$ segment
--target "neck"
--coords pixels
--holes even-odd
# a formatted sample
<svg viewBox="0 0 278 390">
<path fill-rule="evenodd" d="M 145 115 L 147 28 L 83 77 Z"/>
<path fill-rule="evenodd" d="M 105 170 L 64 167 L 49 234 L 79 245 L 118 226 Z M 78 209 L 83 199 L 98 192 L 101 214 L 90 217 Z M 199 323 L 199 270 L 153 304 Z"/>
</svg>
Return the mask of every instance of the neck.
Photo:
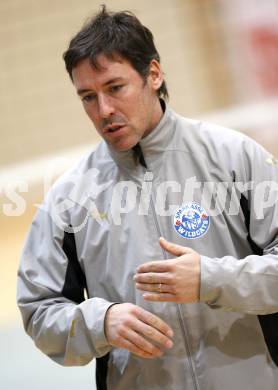
<svg viewBox="0 0 278 390">
<path fill-rule="evenodd" d="M 155 103 L 155 107 L 154 108 L 152 121 L 150 126 L 146 131 L 144 134 L 143 138 L 145 137 L 152 132 L 153 129 L 157 126 L 161 119 L 165 110 L 165 103 L 159 99 L 157 99 Z"/>
</svg>

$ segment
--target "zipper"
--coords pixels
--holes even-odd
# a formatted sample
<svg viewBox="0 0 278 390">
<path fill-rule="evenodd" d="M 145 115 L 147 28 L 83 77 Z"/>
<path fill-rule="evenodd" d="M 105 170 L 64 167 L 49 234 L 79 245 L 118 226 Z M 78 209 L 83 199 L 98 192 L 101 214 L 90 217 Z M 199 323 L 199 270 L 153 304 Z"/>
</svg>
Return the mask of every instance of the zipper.
<svg viewBox="0 0 278 390">
<path fill-rule="evenodd" d="M 191 376 L 193 380 L 193 385 L 195 390 L 199 390 L 199 388 L 193 362 L 192 360 L 188 337 L 188 333 L 186 325 L 182 315 L 180 305 L 176 304 L 178 311 L 178 318 L 180 325 L 185 344 L 185 348 L 188 356 L 188 365 Z M 156 214 L 155 209 L 153 198 L 153 191 L 151 187 L 150 196 L 150 204 L 156 229 L 160 238 L 162 236 L 161 231 Z M 139 162 L 143 169 L 144 173 L 148 172 L 148 168 L 142 151 L 139 144 L 139 151 L 141 155 L 140 156 Z M 167 260 L 168 256 L 165 250 L 162 250 L 164 259 Z M 147 186 L 151 185 L 148 181 Z"/>
<path fill-rule="evenodd" d="M 186 325 L 184 320 L 182 316 L 181 309 L 179 304 L 175 304 L 177 305 L 178 313 L 178 318 L 185 343 L 185 348 L 187 352 L 188 358 L 188 362 L 189 370 L 191 374 L 193 381 L 193 385 L 195 389 L 195 390 L 199 390 L 199 388 L 193 362 L 192 360 L 190 346 L 189 347 L 188 333 Z M 153 194 L 151 190 L 150 203 L 150 204 L 155 224 L 159 237 L 161 237 L 162 236 L 160 227 L 156 216 L 154 203 L 153 198 Z M 166 261 L 168 257 L 168 256 L 164 249 L 163 250 L 163 256 Z"/>
</svg>

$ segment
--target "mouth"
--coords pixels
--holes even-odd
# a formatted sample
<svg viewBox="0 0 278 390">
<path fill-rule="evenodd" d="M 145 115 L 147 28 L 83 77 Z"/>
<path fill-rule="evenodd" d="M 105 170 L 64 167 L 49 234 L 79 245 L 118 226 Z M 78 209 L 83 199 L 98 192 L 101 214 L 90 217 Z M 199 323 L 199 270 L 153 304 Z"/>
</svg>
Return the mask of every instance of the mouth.
<svg viewBox="0 0 278 390">
<path fill-rule="evenodd" d="M 111 133 L 115 133 L 121 129 L 126 125 L 123 124 L 110 124 L 112 125 L 107 125 L 104 129 L 104 133 L 108 134 Z"/>
</svg>

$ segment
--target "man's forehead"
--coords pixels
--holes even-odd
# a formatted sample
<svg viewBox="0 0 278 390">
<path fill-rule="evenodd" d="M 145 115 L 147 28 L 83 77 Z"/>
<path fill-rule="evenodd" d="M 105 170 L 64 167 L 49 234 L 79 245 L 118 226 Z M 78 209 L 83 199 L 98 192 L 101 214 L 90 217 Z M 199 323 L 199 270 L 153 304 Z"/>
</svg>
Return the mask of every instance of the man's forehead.
<svg viewBox="0 0 278 390">
<path fill-rule="evenodd" d="M 115 69 L 122 65 L 129 67 L 132 67 L 129 61 L 117 54 L 115 54 L 107 56 L 103 54 L 101 54 L 96 57 L 96 59 L 92 60 L 90 58 L 86 58 L 82 60 L 78 63 L 76 67 L 83 64 L 89 69 L 87 70 L 91 69 L 94 72 L 99 73 L 103 73 L 110 70 L 111 68 Z"/>
<path fill-rule="evenodd" d="M 129 62 L 122 57 L 118 56 L 113 56 L 113 59 L 103 55 L 99 55 L 94 67 L 89 58 L 84 59 L 79 62 L 72 72 L 72 76 L 74 84 L 77 87 L 78 84 L 91 81 L 97 81 L 103 83 L 107 83 L 111 79 L 125 79 L 127 74 L 126 75 L 126 70 L 129 68 L 133 69 Z"/>
</svg>

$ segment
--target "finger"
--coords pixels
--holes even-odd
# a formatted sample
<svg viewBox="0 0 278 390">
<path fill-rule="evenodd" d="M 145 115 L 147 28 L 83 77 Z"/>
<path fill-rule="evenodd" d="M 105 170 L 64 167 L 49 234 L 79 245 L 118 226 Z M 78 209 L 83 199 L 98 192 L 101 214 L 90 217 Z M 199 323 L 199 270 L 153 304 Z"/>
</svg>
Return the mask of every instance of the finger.
<svg viewBox="0 0 278 390">
<path fill-rule="evenodd" d="M 170 283 L 169 284 L 173 283 L 173 278 L 170 273 L 160 273 L 149 272 L 145 273 L 139 273 L 134 276 L 134 280 L 139 283 L 158 284 L 162 283 L 166 284 Z"/>
<path fill-rule="evenodd" d="M 148 341 L 138 333 L 133 330 L 129 329 L 124 336 L 126 341 L 127 339 L 128 341 L 139 349 L 151 355 L 156 356 L 161 356 L 163 352 L 159 348 Z"/>
<path fill-rule="evenodd" d="M 171 260 L 164 260 L 160 261 L 157 261 L 147 262 L 139 266 L 136 270 L 137 273 L 161 272 L 161 273 L 169 271 L 169 269 L 171 266 Z"/>
<path fill-rule="evenodd" d="M 173 293 L 173 287 L 169 285 L 160 283 L 158 284 L 139 283 L 136 283 L 136 288 L 141 291 L 153 292 L 162 293 Z"/>
<path fill-rule="evenodd" d="M 182 246 L 168 241 L 162 237 L 160 237 L 159 242 L 162 248 L 171 254 L 178 257 L 179 256 L 186 254 L 189 254 L 194 252 L 191 248 Z"/>
<path fill-rule="evenodd" d="M 172 348 L 173 344 L 172 340 L 163 334 L 153 327 L 148 325 L 147 324 L 143 322 L 138 320 L 138 321 L 134 326 L 134 330 L 146 337 L 166 348 Z"/>
<path fill-rule="evenodd" d="M 176 295 L 167 293 L 144 293 L 143 296 L 144 299 L 148 301 L 171 302 L 176 302 L 177 300 L 177 299 Z"/>
<path fill-rule="evenodd" d="M 158 317 L 155 315 L 141 308 L 139 309 L 137 313 L 137 318 L 142 321 L 146 323 L 146 324 L 155 328 L 162 333 L 168 337 L 173 337 L 173 331 L 170 326 Z"/>
<path fill-rule="evenodd" d="M 121 348 L 123 348 L 140 357 L 147 358 L 152 358 L 157 357 L 141 349 L 135 345 L 131 342 L 125 339 L 123 339 L 121 343 Z"/>
</svg>

